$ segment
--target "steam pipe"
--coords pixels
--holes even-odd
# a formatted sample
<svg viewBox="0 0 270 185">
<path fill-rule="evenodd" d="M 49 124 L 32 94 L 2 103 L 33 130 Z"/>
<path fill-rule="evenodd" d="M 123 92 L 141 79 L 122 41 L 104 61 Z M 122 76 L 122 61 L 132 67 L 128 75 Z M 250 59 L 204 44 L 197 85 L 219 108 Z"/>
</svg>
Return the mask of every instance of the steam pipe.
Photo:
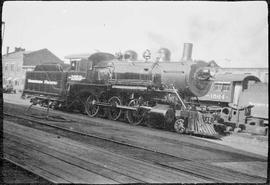
<svg viewBox="0 0 270 185">
<path fill-rule="evenodd" d="M 173 90 L 177 96 L 182 105 L 183 105 L 184 109 L 186 109 L 186 106 L 184 102 L 178 93 L 174 86 L 172 86 Z"/>
</svg>

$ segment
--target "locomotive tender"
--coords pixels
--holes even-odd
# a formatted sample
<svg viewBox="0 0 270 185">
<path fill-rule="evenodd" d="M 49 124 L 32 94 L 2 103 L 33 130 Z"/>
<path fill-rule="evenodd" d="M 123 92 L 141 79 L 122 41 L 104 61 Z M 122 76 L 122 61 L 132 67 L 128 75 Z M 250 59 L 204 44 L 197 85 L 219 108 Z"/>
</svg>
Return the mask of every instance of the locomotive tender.
<svg viewBox="0 0 270 185">
<path fill-rule="evenodd" d="M 157 126 L 159 121 L 162 127 L 170 127 L 181 133 L 186 132 L 189 125 L 194 131 L 194 126 L 190 126 L 191 122 L 200 122 L 200 125 L 204 124 L 198 116 L 198 112 L 191 108 L 186 102 L 190 101 L 190 97 L 199 97 L 205 95 L 210 89 L 215 71 L 210 64 L 203 61 L 195 61 L 191 59 L 192 47 L 192 43 L 185 43 L 182 60 L 174 62 L 166 60 L 162 60 L 162 56 L 157 61 L 151 61 L 148 55 L 145 61 L 138 61 L 136 57 L 129 56 L 120 59 L 111 54 L 99 52 L 93 54 L 87 59 L 83 59 L 79 61 L 72 61 L 70 70 L 65 72 L 57 66 L 54 70 L 39 69 L 26 73 L 26 77 L 25 88 L 23 92 L 23 96 L 31 97 L 32 104 L 39 104 L 47 107 L 72 109 L 76 105 L 80 105 L 82 112 L 86 112 L 91 117 L 98 116 L 107 117 L 112 120 L 124 119 L 133 125 L 139 125 L 145 120 L 152 125 Z M 207 128 L 209 134 L 215 133 L 214 128 Z M 163 50 L 163 54 L 167 51 Z"/>
</svg>

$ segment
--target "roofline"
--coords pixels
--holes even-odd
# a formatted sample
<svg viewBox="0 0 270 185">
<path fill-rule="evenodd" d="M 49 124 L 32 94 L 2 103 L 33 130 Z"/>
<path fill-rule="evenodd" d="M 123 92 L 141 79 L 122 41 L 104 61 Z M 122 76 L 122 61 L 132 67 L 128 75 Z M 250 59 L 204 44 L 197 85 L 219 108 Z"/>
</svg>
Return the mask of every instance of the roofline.
<svg viewBox="0 0 270 185">
<path fill-rule="evenodd" d="M 31 67 L 35 68 L 34 67 L 36 66 L 30 65 L 32 66 L 28 65 L 22 65 L 22 68 Z"/>
<path fill-rule="evenodd" d="M 87 59 L 88 58 L 93 54 L 87 53 L 83 54 L 73 54 L 65 56 L 64 55 L 64 59 L 70 59 L 68 60 L 75 59 Z"/>
<path fill-rule="evenodd" d="M 268 68 L 266 67 L 255 67 L 257 68 L 249 67 L 220 67 L 220 69 L 267 69 L 268 71 Z"/>
</svg>

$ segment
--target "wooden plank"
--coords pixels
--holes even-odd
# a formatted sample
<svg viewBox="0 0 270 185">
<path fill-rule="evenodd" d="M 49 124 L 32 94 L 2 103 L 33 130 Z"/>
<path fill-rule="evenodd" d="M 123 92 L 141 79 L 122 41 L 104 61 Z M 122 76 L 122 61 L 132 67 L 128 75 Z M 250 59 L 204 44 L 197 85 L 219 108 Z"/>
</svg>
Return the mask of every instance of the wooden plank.
<svg viewBox="0 0 270 185">
<path fill-rule="evenodd" d="M 137 160 L 114 154 L 110 152 L 101 149 L 97 151 L 97 149 L 82 144 L 63 137 L 57 139 L 56 140 L 57 136 L 52 134 L 51 139 L 48 139 L 50 134 L 46 133 L 44 137 L 39 136 L 44 132 L 14 124 L 8 124 L 8 126 L 4 123 L 5 132 L 12 134 L 23 137 L 25 139 L 31 139 L 35 138 L 38 143 L 43 143 L 51 147 L 55 147 L 54 149 L 62 150 L 69 154 L 76 153 L 76 156 L 95 164 L 103 166 L 110 169 L 143 181 L 150 182 L 210 182 L 203 179 L 190 176 L 177 171 L 166 168 Z M 16 132 L 17 127 L 21 128 Z M 39 135 L 36 138 L 34 134 Z"/>
<path fill-rule="evenodd" d="M 35 153 L 28 154 L 29 150 L 27 151 L 20 146 L 15 146 L 17 147 L 12 146 L 14 144 L 10 142 L 7 142 L 8 145 L 10 145 L 13 147 L 7 146 L 5 146 L 5 153 L 10 156 L 14 156 L 16 158 L 20 160 L 20 162 L 24 161 L 25 162 L 24 165 L 26 166 L 30 165 L 31 166 L 37 166 L 43 171 L 49 172 L 71 183 L 73 182 L 74 183 L 76 179 L 73 177 L 70 178 L 68 174 L 64 172 L 64 170 L 60 167 L 55 165 L 51 163 L 51 159 L 50 159 L 47 161 L 46 162 L 42 156 L 40 157 L 35 156 Z"/>
<path fill-rule="evenodd" d="M 169 171 L 167 170 L 159 167 L 157 172 L 156 166 L 144 167 L 145 163 L 138 166 L 139 161 L 131 162 L 128 161 L 132 159 L 128 159 L 123 161 L 123 158 L 112 158 L 112 154 L 104 156 L 102 153 L 92 153 L 94 152 L 89 153 L 86 149 L 88 148 L 80 148 L 76 147 L 75 149 L 68 151 L 65 152 L 70 153 L 76 153 L 76 151 L 80 151 L 81 152 L 75 156 L 82 155 L 81 153 L 83 153 L 86 160 L 90 158 L 95 161 L 91 161 L 99 165 L 105 166 L 107 168 L 111 168 L 115 170 L 119 170 L 123 173 L 127 174 L 133 177 L 136 177 L 140 179 L 145 179 L 148 183 L 148 181 L 161 182 L 166 182 L 170 181 L 175 182 L 175 181 L 180 182 L 182 182 L 182 180 L 187 181 L 185 175 L 184 175 L 180 173 L 175 174 L 178 176 L 173 175 L 175 172 L 171 170 L 168 172 L 164 174 L 164 171 Z M 61 150 L 66 150 L 70 147 L 66 146 L 57 146 L 57 148 L 59 147 L 63 147 L 59 149 Z M 189 181 L 195 182 L 199 181 L 194 178 L 189 176 Z M 54 144 L 49 143 L 45 144 L 48 146 L 52 146 Z M 206 182 L 203 180 L 198 180 L 201 182 Z"/>
<path fill-rule="evenodd" d="M 17 156 L 17 152 L 12 151 L 8 151 L 7 147 L 5 150 L 4 157 L 6 159 L 11 161 L 17 165 L 42 177 L 45 179 L 54 183 L 72 183 L 60 177 L 49 171 L 47 171 L 39 167 L 41 166 L 36 163 L 38 162 L 34 163 L 29 160 L 25 160 L 25 158 L 22 154 L 18 155 Z"/>
<path fill-rule="evenodd" d="M 196 171 L 200 172 L 201 175 L 223 182 L 236 183 L 265 183 L 267 178 L 263 178 L 259 176 L 253 175 L 244 174 L 244 173 L 230 169 L 226 169 L 222 167 L 219 167 L 207 164 L 190 161 L 184 161 L 182 162 L 170 162 L 166 163 L 173 167 L 181 169 L 184 169 L 191 172 L 196 172 Z"/>
<path fill-rule="evenodd" d="M 43 170 L 38 167 L 34 166 L 32 166 L 29 164 L 25 164 L 25 161 L 22 161 L 16 157 L 13 156 L 6 153 L 4 153 L 4 159 L 26 170 L 27 171 L 29 171 L 43 178 L 44 179 L 53 183 L 72 183 L 70 182 L 65 180 L 49 172 Z M 22 180 L 17 179 L 17 176 L 16 178 L 16 182 L 13 183 L 30 183 L 28 182 L 24 182 L 24 180 L 20 181 Z M 3 170 L 5 170 L 5 166 L 3 166 Z M 8 183 L 10 182 L 5 182 L 5 178 L 4 180 L 4 183 Z"/>
<path fill-rule="evenodd" d="M 188 171 L 192 173 L 210 178 L 216 180 L 216 182 L 264 182 L 264 179 L 262 178 L 251 177 L 235 172 L 229 171 L 225 169 L 219 168 L 205 164 L 201 164 L 194 162 L 184 162 L 182 163 L 161 163 L 164 164 L 164 165 L 174 167 L 178 169 Z"/>
<path fill-rule="evenodd" d="M 198 162 L 198 164 L 192 167 L 191 170 L 189 167 L 189 171 L 195 173 L 198 166 L 204 166 L 204 168 L 201 168 L 208 171 L 204 172 L 197 172 L 197 175 L 204 174 L 205 176 L 206 177 L 211 178 L 216 180 L 221 179 L 226 182 L 226 178 L 231 179 L 238 179 L 240 178 L 236 175 L 236 177 L 234 177 L 234 173 L 235 174 L 238 174 L 234 172 L 230 172 L 227 176 L 223 175 L 226 174 L 228 170 L 224 169 L 219 169 L 213 166 L 210 166 L 209 165 L 205 164 L 199 164 Z M 170 164 L 165 164 L 168 166 L 176 167 Z M 243 177 L 243 179 L 248 179 L 251 177 Z M 183 165 L 182 168 L 181 168 L 177 167 L 179 168 L 177 169 L 184 170 L 186 169 L 183 169 Z M 209 166 L 209 167 L 206 170 L 206 166 Z M 221 176 L 225 176 L 224 178 Z M 161 163 L 164 164 L 166 163 Z M 195 163 L 194 161 L 193 163 Z M 192 166 L 191 164 L 190 166 Z M 218 174 L 217 172 L 218 170 Z M 256 177 L 255 178 L 256 180 Z"/>
<path fill-rule="evenodd" d="M 224 168 L 232 169 L 232 170 L 244 173 L 254 175 L 252 176 L 257 176 L 265 178 L 267 178 L 267 163 L 262 162 L 258 161 L 254 161 L 250 162 L 229 162 L 213 163 L 210 164 L 217 166 Z"/>
<path fill-rule="evenodd" d="M 52 149 L 41 143 L 35 143 L 20 137 L 10 135 L 6 133 L 5 132 L 4 139 L 5 140 L 17 143 L 16 142 L 20 141 L 27 147 L 38 150 L 39 151 L 46 150 L 46 152 L 53 156 L 57 158 L 59 158 L 70 163 L 71 164 L 78 166 L 89 171 L 91 171 L 98 174 L 118 182 L 121 183 L 143 183 L 143 181 L 140 181 L 135 179 L 116 172 L 97 165 L 89 162 L 88 161 L 77 158 L 75 153 L 71 153 L 74 155 L 70 155 L 61 151 L 57 151 Z"/>
<path fill-rule="evenodd" d="M 18 146 L 17 147 L 17 143 L 7 140 L 5 141 L 8 145 L 9 146 L 5 146 L 5 151 L 7 151 L 7 153 L 12 153 L 16 155 L 17 157 L 21 157 L 23 155 L 24 159 L 29 162 L 31 158 L 31 162 L 33 162 L 38 163 L 40 167 L 57 175 L 73 183 L 84 183 L 103 184 L 107 183 L 112 184 L 118 183 L 117 182 L 101 176 L 72 165 L 67 163 L 48 155 L 41 152 L 39 152 L 23 145 L 22 147 Z"/>
</svg>

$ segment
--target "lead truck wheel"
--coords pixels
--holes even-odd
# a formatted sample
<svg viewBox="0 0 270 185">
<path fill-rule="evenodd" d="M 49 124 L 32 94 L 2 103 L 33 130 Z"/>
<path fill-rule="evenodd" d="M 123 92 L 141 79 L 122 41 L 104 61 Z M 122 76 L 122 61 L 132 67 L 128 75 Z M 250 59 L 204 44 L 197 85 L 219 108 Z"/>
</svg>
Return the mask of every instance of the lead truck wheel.
<svg viewBox="0 0 270 185">
<path fill-rule="evenodd" d="M 185 132 L 184 121 L 183 119 L 178 119 L 175 121 L 174 128 L 177 133 L 183 134 Z"/>
<path fill-rule="evenodd" d="M 98 100 L 98 99 L 95 95 L 91 94 L 90 94 L 87 99 L 85 105 L 85 110 L 89 117 L 95 117 L 97 114 L 99 110 L 99 106 L 94 104 L 99 101 Z"/>
</svg>

